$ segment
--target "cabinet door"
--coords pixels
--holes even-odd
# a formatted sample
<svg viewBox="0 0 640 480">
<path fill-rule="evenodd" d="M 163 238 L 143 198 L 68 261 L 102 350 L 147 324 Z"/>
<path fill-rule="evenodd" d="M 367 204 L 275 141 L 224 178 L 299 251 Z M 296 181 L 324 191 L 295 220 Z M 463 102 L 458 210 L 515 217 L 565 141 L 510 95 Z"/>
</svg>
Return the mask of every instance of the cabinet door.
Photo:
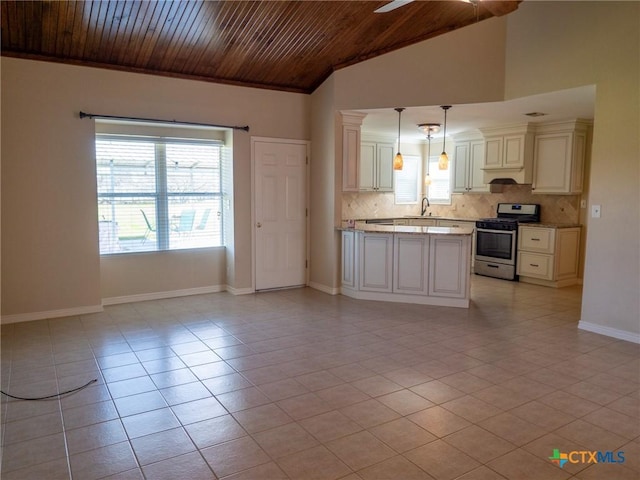
<svg viewBox="0 0 640 480">
<path fill-rule="evenodd" d="M 468 186 L 469 154 L 469 142 L 463 142 L 461 143 L 456 143 L 453 162 L 453 182 L 452 191 L 455 193 L 466 193 Z"/>
<path fill-rule="evenodd" d="M 524 168 L 524 161 L 525 135 L 513 135 L 511 136 L 505 136 L 503 146 L 504 149 L 502 166 L 505 168 Z"/>
<path fill-rule="evenodd" d="M 428 295 L 428 272 L 429 250 L 429 237 L 425 235 L 396 235 L 394 241 L 394 248 L 393 291 L 398 293 L 422 295 Z"/>
<path fill-rule="evenodd" d="M 359 187 L 359 166 L 361 131 L 360 126 L 352 125 L 343 125 L 343 191 L 358 191 Z"/>
<path fill-rule="evenodd" d="M 376 143 L 362 142 L 360 153 L 360 160 L 359 189 L 363 191 L 371 191 L 375 190 L 376 186 L 375 178 L 376 174 Z"/>
<path fill-rule="evenodd" d="M 394 148 L 392 144 L 377 144 L 376 148 L 377 166 L 377 190 L 382 191 L 389 192 L 393 191 L 393 170 Z"/>
<path fill-rule="evenodd" d="M 484 193 L 489 192 L 489 185 L 485 183 L 483 179 L 484 175 L 482 168 L 483 168 L 484 162 L 485 148 L 484 141 L 470 142 L 468 175 L 469 175 L 467 182 L 469 192 L 480 192 Z"/>
<path fill-rule="evenodd" d="M 358 247 L 359 251 L 359 289 L 363 291 L 384 292 L 392 292 L 393 246 L 393 234 L 372 234 L 364 233 L 359 235 L 360 238 Z"/>
<path fill-rule="evenodd" d="M 556 253 L 554 279 L 559 280 L 567 278 L 574 278 L 578 276 L 579 260 L 580 228 L 570 228 L 566 229 L 557 229 Z"/>
<path fill-rule="evenodd" d="M 485 147 L 484 164 L 484 168 L 489 169 L 502 168 L 503 146 L 503 137 L 485 138 Z"/>
<path fill-rule="evenodd" d="M 468 274 L 469 270 L 470 236 L 463 236 L 435 235 L 431 237 L 430 244 L 428 290 L 430 296 L 464 298 L 467 294 L 469 282 Z"/>
<path fill-rule="evenodd" d="M 356 279 L 356 256 L 356 234 L 352 231 L 342 231 L 342 287 L 355 288 L 357 287 Z"/>
<path fill-rule="evenodd" d="M 571 169 L 572 133 L 559 133 L 557 134 L 546 134 L 536 136 L 534 146 L 534 167 L 532 191 L 536 193 L 569 193 L 571 190 Z"/>
</svg>

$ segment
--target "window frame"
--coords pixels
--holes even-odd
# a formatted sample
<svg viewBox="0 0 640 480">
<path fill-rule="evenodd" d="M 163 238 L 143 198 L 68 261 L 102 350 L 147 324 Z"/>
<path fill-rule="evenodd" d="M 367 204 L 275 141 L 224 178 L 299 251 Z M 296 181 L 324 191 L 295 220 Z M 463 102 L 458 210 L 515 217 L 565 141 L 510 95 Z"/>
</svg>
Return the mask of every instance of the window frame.
<svg viewBox="0 0 640 480">
<path fill-rule="evenodd" d="M 223 178 L 223 156 L 224 142 L 217 139 L 180 138 L 168 136 L 110 133 L 95 133 L 96 150 L 96 178 L 100 176 L 97 149 L 98 141 L 131 142 L 141 142 L 153 145 L 154 157 L 155 187 L 153 192 L 139 191 L 113 192 L 101 192 L 97 185 L 97 202 L 99 206 L 101 199 L 111 201 L 120 198 L 149 199 L 154 206 L 156 241 L 148 243 L 148 247 L 129 251 L 102 251 L 102 241 L 100 247 L 100 255 L 110 255 L 161 252 L 189 249 L 216 248 L 224 247 Z M 171 192 L 169 188 L 169 179 L 167 155 L 167 146 L 180 144 L 213 146 L 218 149 L 216 170 L 218 177 L 216 182 L 219 187 L 218 191 L 213 190 L 184 192 Z M 217 217 L 214 221 L 218 223 L 218 242 L 214 244 L 198 246 L 173 246 L 170 241 L 172 228 L 169 211 L 172 197 L 204 197 L 216 200 L 219 204 Z"/>
<path fill-rule="evenodd" d="M 429 200 L 430 203 L 436 205 L 452 205 L 452 164 L 450 161 L 448 170 L 439 170 L 438 165 L 439 159 L 439 155 L 432 155 L 431 157 L 427 157 L 426 161 L 428 164 L 425 171 L 430 173 L 432 186 L 434 182 L 434 178 L 433 171 L 443 172 L 446 171 L 448 177 L 447 181 L 448 185 L 447 191 L 449 195 L 446 197 L 431 197 L 431 185 L 425 185 L 425 195 Z"/>
</svg>

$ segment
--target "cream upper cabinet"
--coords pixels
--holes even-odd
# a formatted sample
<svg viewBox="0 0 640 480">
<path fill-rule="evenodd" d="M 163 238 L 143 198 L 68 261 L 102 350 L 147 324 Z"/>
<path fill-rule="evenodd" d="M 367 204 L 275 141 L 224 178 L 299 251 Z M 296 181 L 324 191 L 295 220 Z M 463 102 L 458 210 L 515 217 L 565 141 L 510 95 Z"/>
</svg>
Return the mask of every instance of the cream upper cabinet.
<svg viewBox="0 0 640 480">
<path fill-rule="evenodd" d="M 393 192 L 393 169 L 394 147 L 393 143 L 389 142 L 363 141 L 360 148 L 361 153 L 360 162 L 359 191 Z"/>
<path fill-rule="evenodd" d="M 481 129 L 484 139 L 483 183 L 488 183 L 498 178 L 512 178 L 518 183 L 531 183 L 532 173 L 534 133 L 534 126 L 527 124 L 508 127 Z"/>
<path fill-rule="evenodd" d="M 538 126 L 535 138 L 532 193 L 539 194 L 576 194 L 582 192 L 584 179 L 584 165 L 587 148 L 587 135 L 589 124 L 581 121 L 562 122 L 564 123 L 543 124 Z"/>
<path fill-rule="evenodd" d="M 455 140 L 454 158 L 452 163 L 453 167 L 453 193 L 485 193 L 489 192 L 489 185 L 484 182 L 484 174 L 483 169 L 484 165 L 485 143 L 482 138 L 468 139 L 456 135 Z"/>
<path fill-rule="evenodd" d="M 359 172 L 360 167 L 361 145 L 361 127 L 365 114 L 354 112 L 342 112 L 342 143 L 343 185 L 342 190 L 357 192 L 359 188 L 360 173 Z"/>
</svg>

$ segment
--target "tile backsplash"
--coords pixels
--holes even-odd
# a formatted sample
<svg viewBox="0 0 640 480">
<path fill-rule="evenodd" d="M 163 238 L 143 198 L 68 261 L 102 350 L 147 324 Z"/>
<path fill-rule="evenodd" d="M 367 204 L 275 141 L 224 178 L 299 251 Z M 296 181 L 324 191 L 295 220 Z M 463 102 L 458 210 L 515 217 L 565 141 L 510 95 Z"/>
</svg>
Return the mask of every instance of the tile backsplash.
<svg viewBox="0 0 640 480">
<path fill-rule="evenodd" d="M 503 185 L 501 193 L 473 194 L 452 194 L 452 205 L 432 205 L 428 210 L 435 216 L 444 216 L 456 218 L 475 218 L 496 217 L 497 203 L 539 203 L 541 207 L 541 223 L 579 223 L 579 217 L 580 195 L 536 195 L 532 194 L 530 185 Z M 343 192 L 342 197 L 342 219 L 385 218 L 409 215 L 420 215 L 421 206 L 417 204 L 411 205 L 395 205 L 393 193 L 375 193 L 365 192 L 359 193 Z"/>
</svg>

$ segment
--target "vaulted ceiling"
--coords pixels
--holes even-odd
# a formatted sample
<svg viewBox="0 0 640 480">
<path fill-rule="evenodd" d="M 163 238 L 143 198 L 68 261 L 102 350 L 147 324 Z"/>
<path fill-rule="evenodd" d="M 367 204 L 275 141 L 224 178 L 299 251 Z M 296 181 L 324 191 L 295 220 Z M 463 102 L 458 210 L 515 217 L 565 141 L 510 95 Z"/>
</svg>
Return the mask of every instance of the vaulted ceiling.
<svg viewBox="0 0 640 480">
<path fill-rule="evenodd" d="M 106 68 L 303 93 L 311 93 L 335 70 L 492 17 L 506 14 L 518 8 L 519 1 L 446 0 L 414 1 L 386 13 L 373 13 L 389 1 L 208 1 L 192 0 L 120 1 L 106 0 L 84 1 L 1 1 L 2 33 L 2 55 Z"/>
</svg>

